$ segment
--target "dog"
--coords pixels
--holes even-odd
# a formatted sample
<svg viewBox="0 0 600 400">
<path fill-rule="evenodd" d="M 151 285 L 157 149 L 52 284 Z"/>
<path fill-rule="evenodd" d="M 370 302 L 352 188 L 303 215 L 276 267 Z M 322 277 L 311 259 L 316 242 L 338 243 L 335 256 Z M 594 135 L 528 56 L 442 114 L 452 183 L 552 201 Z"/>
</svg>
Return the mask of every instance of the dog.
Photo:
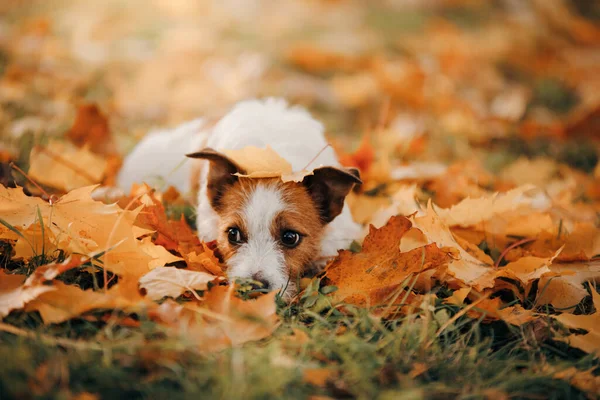
<svg viewBox="0 0 600 400">
<path fill-rule="evenodd" d="M 323 125 L 302 108 L 289 106 L 284 99 L 270 98 L 262 100 L 248 100 L 240 102 L 212 126 L 202 119 L 194 120 L 171 131 L 159 131 L 145 137 L 125 160 L 118 178 L 118 186 L 127 191 L 132 183 L 153 175 L 160 177 L 162 183 L 172 185 L 183 192 L 197 192 L 197 229 L 200 239 L 207 242 L 215 240 L 227 266 L 227 274 L 230 280 L 241 278 L 251 279 L 267 290 L 280 290 L 284 298 L 290 300 L 297 292 L 297 281 L 308 271 L 319 271 L 339 249 L 346 248 L 360 235 L 361 226 L 353 221 L 345 199 L 355 185 L 362 184 L 357 169 L 341 167 L 333 150 L 325 141 Z M 281 178 L 256 178 L 240 177 L 246 172 L 223 151 L 244 149 L 248 146 L 263 148 L 269 146 L 290 163 L 294 171 L 313 170 L 300 182 L 283 182 Z M 196 162 L 184 163 L 185 155 Z"/>
</svg>

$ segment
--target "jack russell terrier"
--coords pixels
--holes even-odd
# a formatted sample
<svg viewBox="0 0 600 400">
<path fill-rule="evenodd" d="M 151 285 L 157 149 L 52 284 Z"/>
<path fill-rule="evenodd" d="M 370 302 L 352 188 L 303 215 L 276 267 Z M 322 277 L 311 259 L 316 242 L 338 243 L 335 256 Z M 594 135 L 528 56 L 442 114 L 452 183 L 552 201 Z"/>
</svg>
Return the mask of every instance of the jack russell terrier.
<svg viewBox="0 0 600 400">
<path fill-rule="evenodd" d="M 186 123 L 173 130 L 161 131 L 147 135 L 126 158 L 118 178 L 118 186 L 128 191 L 132 184 L 153 177 L 160 177 L 163 184 L 173 185 L 183 193 L 197 192 L 197 229 L 200 239 L 207 242 L 215 240 L 227 266 L 227 274 L 230 279 L 247 278 L 260 282 L 265 289 L 282 290 L 283 297 L 288 300 L 296 294 L 298 277 L 310 270 L 319 270 L 339 249 L 348 247 L 352 240 L 360 236 L 361 227 L 354 222 L 344 199 L 356 184 L 361 184 L 358 170 L 341 167 L 332 148 L 326 143 L 322 124 L 314 119 L 306 110 L 298 107 L 289 107 L 285 100 L 272 98 L 264 100 L 251 100 L 240 102 L 211 128 L 202 118 Z M 294 171 L 313 170 L 313 174 L 305 177 L 302 182 L 284 182 L 279 178 L 246 178 L 237 176 L 246 172 L 222 152 L 229 150 L 239 150 L 249 146 L 263 148 L 269 146 L 290 163 Z M 185 160 L 185 155 L 198 160 L 196 166 Z"/>
</svg>

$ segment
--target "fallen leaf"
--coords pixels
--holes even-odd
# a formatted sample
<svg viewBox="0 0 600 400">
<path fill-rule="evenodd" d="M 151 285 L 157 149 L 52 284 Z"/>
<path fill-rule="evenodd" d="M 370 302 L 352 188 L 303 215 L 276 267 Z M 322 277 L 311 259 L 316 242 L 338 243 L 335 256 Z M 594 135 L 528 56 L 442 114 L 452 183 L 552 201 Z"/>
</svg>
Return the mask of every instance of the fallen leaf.
<svg viewBox="0 0 600 400">
<path fill-rule="evenodd" d="M 149 237 L 147 237 L 142 239 L 139 246 L 140 250 L 149 256 L 151 260 L 148 264 L 148 268 L 154 269 L 159 267 L 163 267 L 167 264 L 185 260 L 182 258 L 174 255 L 169 252 L 162 246 L 154 244 Z"/>
<path fill-rule="evenodd" d="M 280 177 L 283 182 L 301 182 L 305 176 L 312 175 L 312 171 L 293 171 L 291 164 L 274 151 L 268 144 L 265 148 L 260 148 L 253 146 L 248 146 L 239 150 L 230 150 L 224 151 L 224 154 L 240 166 L 245 173 L 236 173 L 237 176 L 249 178 L 267 178 Z"/>
<path fill-rule="evenodd" d="M 568 328 L 573 329 L 582 329 L 588 332 L 584 334 L 573 334 L 561 339 L 570 345 L 592 354 L 600 355 L 600 295 L 596 292 L 595 288 L 592 288 L 592 296 L 595 312 L 589 315 L 576 315 L 565 313 L 553 317 Z"/>
<path fill-rule="evenodd" d="M 596 397 L 592 394 L 600 394 L 600 376 L 593 374 L 593 368 L 588 370 L 580 370 L 575 367 L 570 367 L 568 368 L 554 373 L 553 376 L 556 379 L 560 379 L 568 382 L 575 387 L 584 392 L 588 393 L 588 397 L 591 399 Z"/>
<path fill-rule="evenodd" d="M 24 310 L 29 311 L 38 311 L 46 324 L 61 323 L 95 309 L 117 309 L 131 311 L 137 311 L 145 304 L 144 300 L 140 295 L 136 296 L 123 296 L 118 283 L 106 292 L 102 291 L 84 290 L 76 286 L 64 284 L 63 282 L 55 281 L 52 286 L 53 290 L 42 294 L 32 301 L 28 303 Z"/>
<path fill-rule="evenodd" d="M 478 259 L 461 247 L 453 235 L 448 226 L 437 214 L 430 200 L 427 207 L 427 211 L 425 215 L 419 217 L 415 216 L 411 217 L 414 227 L 422 231 L 425 236 L 427 243 L 435 243 L 438 247 L 449 248 L 453 248 L 457 251 L 452 254 L 452 260 L 449 262 L 447 271 L 452 276 L 466 286 L 471 286 L 480 291 L 494 286 L 494 277 L 495 271 L 493 267 L 490 263 L 489 257 Z"/>
<path fill-rule="evenodd" d="M 531 185 L 524 185 L 504 193 L 496 193 L 490 196 L 472 199 L 468 198 L 449 208 L 437 208 L 436 211 L 442 221 L 449 226 L 474 227 L 485 225 L 484 230 L 493 234 L 505 233 L 510 223 L 514 222 L 520 226 L 530 226 L 522 223 L 523 218 L 534 213 L 547 211 L 551 204 L 549 199 L 538 189 Z M 548 226 L 546 225 L 531 227 L 532 233 L 538 233 Z M 553 226 L 551 219 L 550 225 Z"/>
<path fill-rule="evenodd" d="M 229 286 L 215 286 L 206 292 L 202 303 L 188 302 L 180 305 L 171 300 L 166 301 L 150 314 L 156 321 L 169 327 L 178 335 L 202 351 L 218 351 L 231 346 L 238 346 L 246 342 L 259 340 L 271 335 L 278 325 L 278 318 L 276 312 L 275 296 L 277 292 L 271 292 L 254 300 L 244 301 L 234 296 L 234 285 Z"/>
<path fill-rule="evenodd" d="M 307 368 L 303 370 L 303 378 L 304 382 L 315 386 L 324 387 L 326 383 L 330 380 L 336 375 L 336 371 L 331 369 L 323 368 Z"/>
<path fill-rule="evenodd" d="M 346 154 L 338 151 L 339 162 L 346 167 L 354 167 L 359 169 L 364 174 L 368 172 L 375 160 L 375 152 L 371 140 L 371 135 L 365 134 L 362 138 L 360 145 L 353 153 Z"/>
<path fill-rule="evenodd" d="M 353 253 L 347 250 L 341 250 L 339 254 L 326 268 L 325 276 L 328 280 L 328 284 L 337 286 L 338 290 L 330 294 L 335 302 L 344 302 L 361 306 L 375 307 L 387 304 L 396 292 L 401 291 L 403 286 L 410 286 L 410 278 L 430 269 L 444 268 L 451 259 L 447 253 L 434 244 L 429 244 L 405 253 L 401 252 L 399 248 L 403 236 L 411 227 L 411 222 L 405 217 L 395 216 L 383 227 L 379 229 L 372 227 L 364 242 L 361 253 Z M 404 295 L 400 293 L 398 300 L 402 299 Z"/>
<path fill-rule="evenodd" d="M 123 210 L 115 204 L 107 205 L 93 200 L 91 194 L 96 186 L 89 186 L 71 191 L 51 204 L 36 198 L 25 196 L 21 188 L 9 189 L 0 186 L 0 210 L 5 221 L 19 231 L 23 231 L 35 224 L 40 224 L 39 215 L 47 232 L 51 232 L 48 237 L 55 238 L 54 248 L 65 250 L 68 253 L 77 253 L 92 256 L 102 255 L 104 268 L 117 274 L 124 278 L 128 277 L 136 281 L 149 270 L 154 257 L 145 253 L 143 242 L 136 240 L 134 223 L 141 208 L 131 211 Z M 145 245 L 147 250 L 154 251 L 154 246 Z M 0 237 L 4 232 L 0 231 Z"/>
<path fill-rule="evenodd" d="M 90 150 L 95 153 L 106 155 L 115 153 L 116 149 L 111 136 L 108 121 L 106 117 L 95 104 L 84 104 L 78 107 L 76 118 L 73 125 L 65 136 L 79 147 L 83 147 L 87 145 Z"/>
<path fill-rule="evenodd" d="M 595 282 L 600 281 L 600 261 L 596 261 L 591 262 L 557 263 L 550 265 L 549 271 L 540 278 L 538 285 L 538 292 L 536 302 L 539 305 L 551 304 L 556 308 L 562 311 L 569 312 L 573 312 L 575 308 L 588 294 L 587 290 L 584 288 L 583 283 L 588 281 Z"/>
<path fill-rule="evenodd" d="M 214 275 L 202 272 L 192 271 L 170 267 L 157 267 L 139 279 L 139 286 L 146 291 L 146 296 L 152 300 L 159 300 L 166 296 L 176 298 L 187 291 L 200 290 L 206 290 L 208 283 L 220 279 Z"/>
<path fill-rule="evenodd" d="M 105 158 L 94 154 L 85 148 L 77 148 L 69 143 L 55 140 L 49 142 L 47 146 L 43 147 L 35 147 L 31 150 L 30 159 L 30 167 L 28 173 L 32 179 L 42 184 L 67 192 L 74 189 L 98 183 L 100 183 L 105 175 L 107 167 L 107 162 Z"/>
<path fill-rule="evenodd" d="M 79 266 L 81 262 L 79 257 L 74 257 L 66 260 L 62 263 L 54 263 L 45 265 L 37 268 L 31 276 L 27 277 L 20 275 L 13 275 L 7 274 L 0 268 L 0 318 L 4 317 L 14 310 L 22 309 L 30 302 L 47 292 L 55 291 L 56 287 L 49 284 L 56 276 L 68 270 Z"/>
<path fill-rule="evenodd" d="M 525 309 L 519 305 L 505 307 L 503 302 L 497 297 L 492 299 L 486 298 L 479 301 L 475 300 L 477 303 L 475 307 L 468 311 L 468 315 L 472 318 L 478 318 L 483 317 L 485 321 L 501 320 L 509 324 L 520 326 L 537 318 L 534 311 Z"/>
</svg>

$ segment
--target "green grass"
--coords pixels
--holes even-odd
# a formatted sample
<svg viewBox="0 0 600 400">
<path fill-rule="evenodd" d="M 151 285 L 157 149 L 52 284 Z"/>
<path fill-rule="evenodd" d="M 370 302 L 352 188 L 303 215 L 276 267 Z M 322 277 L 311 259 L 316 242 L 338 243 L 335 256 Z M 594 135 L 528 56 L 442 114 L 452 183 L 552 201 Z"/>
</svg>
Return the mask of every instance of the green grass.
<svg viewBox="0 0 600 400">
<path fill-rule="evenodd" d="M 31 338 L 0 332 L 0 382 L 0 398 L 66 398 L 68 393 L 89 392 L 99 394 L 101 398 L 150 398 L 154 399 L 219 398 L 306 398 L 311 395 L 325 395 L 337 398 L 494 398 L 500 393 L 516 398 L 585 398 L 584 394 L 563 380 L 555 380 L 543 366 L 549 364 L 558 370 L 573 366 L 583 369 L 596 368 L 600 373 L 600 361 L 547 338 L 545 324 L 536 324 L 520 329 L 500 323 L 487 324 L 465 317 L 459 318 L 437 337 L 436 332 L 459 309 L 438 303 L 397 321 L 381 321 L 370 316 L 367 310 L 348 307 L 346 314 L 324 306 L 320 300 L 307 307 L 307 297 L 300 305 L 278 307 L 283 322 L 273 337 L 235 349 L 212 354 L 199 354 L 183 342 L 167 338 L 161 328 L 140 314 L 141 327 L 137 328 L 122 327 L 110 320 L 105 322 L 77 319 L 58 325 L 44 326 L 36 313 L 13 313 L 4 321 L 41 336 Z M 323 387 L 304 382 L 303 371 L 308 368 L 326 368 L 331 370 L 330 378 Z M 303 331 L 308 339 L 304 342 L 291 340 L 292 329 Z M 411 377 L 411 372 L 419 363 L 426 367 L 421 374 Z M 58 344 L 51 338 L 68 338 L 72 341 Z M 82 346 L 71 339 L 85 339 Z"/>
</svg>

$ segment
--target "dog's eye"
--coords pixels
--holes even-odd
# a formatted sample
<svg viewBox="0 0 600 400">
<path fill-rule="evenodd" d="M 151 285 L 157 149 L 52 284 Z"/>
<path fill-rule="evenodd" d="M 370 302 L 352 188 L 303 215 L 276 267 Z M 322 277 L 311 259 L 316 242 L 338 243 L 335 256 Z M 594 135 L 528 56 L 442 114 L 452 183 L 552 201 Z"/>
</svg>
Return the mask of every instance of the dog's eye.
<svg viewBox="0 0 600 400">
<path fill-rule="evenodd" d="M 281 238 L 281 243 L 285 246 L 289 248 L 293 248 L 297 246 L 300 242 L 301 238 L 301 235 L 295 231 L 287 230 L 282 233 Z"/>
<path fill-rule="evenodd" d="M 238 228 L 233 227 L 228 229 L 228 239 L 231 244 L 234 244 L 238 245 L 243 243 L 244 241 L 241 232 Z"/>
</svg>

